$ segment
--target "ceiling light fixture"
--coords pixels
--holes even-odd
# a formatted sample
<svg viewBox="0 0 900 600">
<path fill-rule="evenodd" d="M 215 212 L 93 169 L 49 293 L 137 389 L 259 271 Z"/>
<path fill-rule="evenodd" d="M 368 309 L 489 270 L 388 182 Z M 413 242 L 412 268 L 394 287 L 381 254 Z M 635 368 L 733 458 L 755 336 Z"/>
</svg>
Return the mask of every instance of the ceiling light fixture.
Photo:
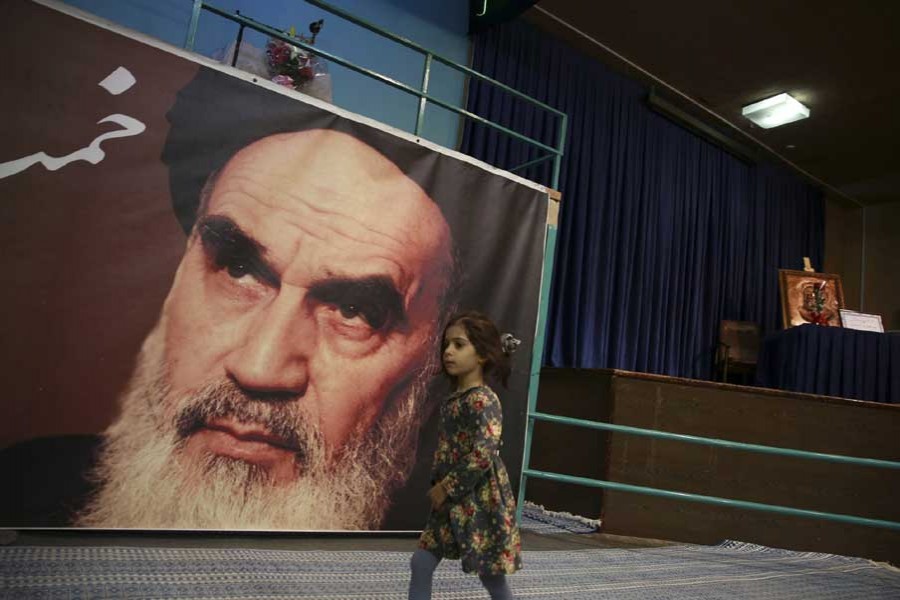
<svg viewBox="0 0 900 600">
<path fill-rule="evenodd" d="M 803 119 L 808 118 L 810 114 L 810 110 L 787 93 L 783 93 L 743 107 L 742 115 L 764 129 L 768 129 Z"/>
</svg>

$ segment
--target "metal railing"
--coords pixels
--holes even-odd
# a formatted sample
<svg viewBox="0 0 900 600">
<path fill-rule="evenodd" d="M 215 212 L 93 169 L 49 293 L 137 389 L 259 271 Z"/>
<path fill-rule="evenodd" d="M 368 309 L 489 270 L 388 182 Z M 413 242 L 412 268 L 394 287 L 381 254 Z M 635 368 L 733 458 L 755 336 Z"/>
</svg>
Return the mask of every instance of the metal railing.
<svg viewBox="0 0 900 600">
<path fill-rule="evenodd" d="M 429 50 L 412 41 L 383 29 L 348 12 L 318 0 L 304 0 L 305 2 L 424 55 L 422 78 L 420 88 L 416 88 L 318 48 L 284 32 L 235 12 L 229 12 L 201 0 L 192 0 L 193 6 L 185 44 L 186 49 L 193 50 L 201 14 L 204 10 L 237 23 L 239 27 L 232 61 L 235 65 L 245 27 L 275 38 L 282 40 L 327 60 L 419 98 L 414 134 L 418 136 L 423 130 L 426 105 L 431 103 L 477 123 L 490 127 L 548 153 L 543 156 L 509 169 L 514 172 L 547 160 L 553 160 L 550 188 L 558 189 L 562 157 L 566 140 L 567 114 L 496 80 Z M 432 64 L 436 61 L 470 77 L 483 81 L 555 115 L 559 118 L 556 145 L 551 146 L 433 96 L 429 92 Z"/>
<path fill-rule="evenodd" d="M 786 515 L 812 518 L 896 530 L 900 530 L 900 522 L 804 509 L 661 489 L 529 469 L 530 449 L 527 445 L 519 491 L 519 519 L 521 515 L 527 477 L 647 495 Z M 537 412 L 534 404 L 529 404 L 529 429 L 537 420 L 592 429 L 738 450 L 869 467 L 900 469 L 900 462 L 822 453 L 703 437 L 573 418 Z"/>
</svg>

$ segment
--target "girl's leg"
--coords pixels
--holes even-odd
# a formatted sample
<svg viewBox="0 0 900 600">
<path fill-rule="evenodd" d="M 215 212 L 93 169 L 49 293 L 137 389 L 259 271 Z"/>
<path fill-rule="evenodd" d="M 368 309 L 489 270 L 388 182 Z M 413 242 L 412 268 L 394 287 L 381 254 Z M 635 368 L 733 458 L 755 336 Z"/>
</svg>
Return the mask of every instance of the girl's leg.
<svg viewBox="0 0 900 600">
<path fill-rule="evenodd" d="M 411 578 L 409 588 L 409 600 L 430 600 L 432 588 L 432 576 L 441 559 L 437 556 L 426 550 L 419 548 L 413 554 L 410 562 L 411 570 Z"/>
<path fill-rule="evenodd" d="M 479 578 L 486 589 L 489 593 L 492 600 L 515 600 L 504 574 L 497 575 L 479 575 Z"/>
</svg>

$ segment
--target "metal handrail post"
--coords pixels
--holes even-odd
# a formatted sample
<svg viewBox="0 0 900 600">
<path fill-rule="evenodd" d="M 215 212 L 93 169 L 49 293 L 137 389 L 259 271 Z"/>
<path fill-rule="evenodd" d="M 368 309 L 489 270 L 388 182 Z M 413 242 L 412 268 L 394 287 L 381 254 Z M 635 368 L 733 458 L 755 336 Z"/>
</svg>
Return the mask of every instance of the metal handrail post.
<svg viewBox="0 0 900 600">
<path fill-rule="evenodd" d="M 559 180 L 561 172 L 561 163 L 567 135 L 567 125 L 568 119 L 567 115 L 563 112 L 560 122 L 560 129 L 558 135 L 558 141 L 557 146 L 560 152 L 554 159 L 553 170 L 551 180 L 551 187 L 555 190 L 559 190 Z"/>
<path fill-rule="evenodd" d="M 544 261 L 538 328 L 538 332 L 532 358 L 532 367 L 527 406 L 526 421 L 525 444 L 516 513 L 516 519 L 520 524 L 524 506 L 527 480 L 530 464 L 531 444 L 533 440 L 534 416 L 537 412 L 536 405 L 540 374 L 545 344 L 545 322 L 548 317 L 550 288 L 555 258 L 556 249 L 557 227 L 548 225 Z M 562 156 L 566 138 L 567 116 L 564 112 L 561 116 L 557 150 L 554 154 L 553 169 L 551 180 L 551 189 L 558 190 Z"/>
<path fill-rule="evenodd" d="M 419 97 L 419 104 L 416 119 L 415 135 L 420 136 L 424 124 L 424 120 L 427 101 L 425 94 L 427 94 L 428 90 L 432 60 L 432 54 L 428 53 L 425 58 L 423 69 L 421 91 L 423 95 Z"/>
<path fill-rule="evenodd" d="M 203 0 L 193 0 L 193 5 L 184 47 L 188 50 L 193 50 L 196 34 L 198 29 L 200 14 L 204 4 Z"/>
<path fill-rule="evenodd" d="M 555 254 L 557 228 L 553 225 L 546 225 L 545 247 L 540 294 L 540 301 L 536 326 L 535 339 L 533 347 L 526 410 L 526 429 L 523 443 L 524 448 L 519 485 L 516 514 L 516 522 L 521 522 L 526 490 L 527 473 L 530 463 L 531 445 L 533 440 L 534 414 L 538 412 L 536 408 L 540 371 L 543 360 L 543 356 L 546 338 L 546 322 L 549 315 L 549 300 Z"/>
<path fill-rule="evenodd" d="M 236 66 L 237 60 L 239 56 L 240 49 L 242 42 L 245 25 L 243 24 L 239 24 L 239 28 L 231 63 L 232 67 Z M 236 14 L 240 15 L 240 11 L 236 11 Z"/>
</svg>

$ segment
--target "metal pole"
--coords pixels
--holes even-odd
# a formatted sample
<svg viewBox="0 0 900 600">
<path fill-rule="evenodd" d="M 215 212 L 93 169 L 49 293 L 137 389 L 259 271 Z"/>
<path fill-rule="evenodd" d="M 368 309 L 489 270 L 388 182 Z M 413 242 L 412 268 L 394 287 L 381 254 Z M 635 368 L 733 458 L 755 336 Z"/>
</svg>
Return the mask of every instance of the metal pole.
<svg viewBox="0 0 900 600">
<path fill-rule="evenodd" d="M 246 25 L 240 23 L 238 34 L 236 39 L 236 43 L 232 58 L 231 65 L 233 67 L 235 66 L 238 58 L 244 30 Z M 240 11 L 235 12 L 239 15 Z"/>
<path fill-rule="evenodd" d="M 536 406 L 540 375 L 545 345 L 546 322 L 548 317 L 550 289 L 555 256 L 557 228 L 553 225 L 547 225 L 538 315 L 536 327 L 535 340 L 533 347 L 527 401 L 523 460 L 519 486 L 516 517 L 520 523 L 524 505 L 526 489 L 526 472 L 529 468 L 534 424 L 534 415 L 537 411 Z"/>
<path fill-rule="evenodd" d="M 669 432 L 574 418 L 538 412 L 531 415 L 532 419 L 604 431 L 610 431 L 633 435 L 733 449 L 737 450 L 815 460 L 852 464 L 858 466 L 900 469 L 900 462 L 806 451 L 780 447 L 755 444 Z"/>
<path fill-rule="evenodd" d="M 565 147 L 567 131 L 567 123 L 568 119 L 567 115 L 563 112 L 560 122 L 560 129 L 558 135 L 558 140 L 557 145 L 558 153 L 554 161 L 551 183 L 552 189 L 559 191 L 559 179 L 561 171 L 561 162 Z"/>
<path fill-rule="evenodd" d="M 542 157 L 532 160 L 509 169 L 510 172 L 515 172 L 545 161 L 549 159 L 558 157 L 558 155 L 550 154 L 552 155 L 546 155 Z"/>
<path fill-rule="evenodd" d="M 184 47 L 188 50 L 193 50 L 194 46 L 195 38 L 197 32 L 201 10 L 203 7 L 203 0 L 194 0 L 193 3 L 191 17 L 189 24 L 187 35 Z"/>
<path fill-rule="evenodd" d="M 895 530 L 900 530 L 900 522 L 889 521 L 836 513 L 832 513 L 746 501 L 674 491 L 622 483 L 591 479 L 548 472 L 530 470 L 527 476 L 559 482 L 610 489 L 618 491 L 635 493 L 678 500 L 683 500 L 736 508 L 760 511 L 792 516 L 806 517 Z"/>
<path fill-rule="evenodd" d="M 416 118 L 415 135 L 420 136 L 424 123 L 425 112 L 427 103 L 426 95 L 419 98 L 419 105 Z M 421 90 L 422 94 L 427 94 L 433 55 L 430 53 L 426 54 L 423 71 Z"/>
</svg>

